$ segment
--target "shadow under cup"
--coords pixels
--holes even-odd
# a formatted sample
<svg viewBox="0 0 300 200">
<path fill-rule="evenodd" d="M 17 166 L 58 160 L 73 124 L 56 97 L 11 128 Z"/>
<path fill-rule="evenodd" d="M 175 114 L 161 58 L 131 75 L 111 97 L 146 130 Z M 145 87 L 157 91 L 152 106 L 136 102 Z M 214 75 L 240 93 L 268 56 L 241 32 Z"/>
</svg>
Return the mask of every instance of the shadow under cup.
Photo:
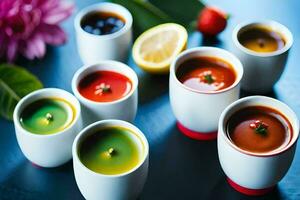
<svg viewBox="0 0 300 200">
<path fill-rule="evenodd" d="M 220 117 L 218 135 L 218 153 L 221 166 L 227 177 L 229 184 L 238 191 L 247 195 L 262 195 L 271 191 L 274 187 L 284 176 L 287 172 L 293 160 L 296 147 L 296 142 L 298 138 L 299 130 L 299 122 L 295 113 L 285 104 L 275 99 L 262 96 L 251 96 L 249 97 L 243 98 L 233 103 L 225 109 Z M 265 106 L 276 110 L 282 114 L 291 124 L 292 134 L 291 140 L 284 146 L 267 153 L 254 153 L 241 149 L 234 144 L 228 137 L 226 130 L 227 123 L 231 116 L 238 111 L 249 106 Z"/>
<path fill-rule="evenodd" d="M 200 140 L 209 140 L 216 139 L 217 136 L 218 122 L 219 117 L 224 109 L 231 103 L 239 98 L 240 88 L 240 81 L 243 75 L 243 68 L 241 63 L 234 55 L 227 51 L 219 48 L 211 47 L 200 47 L 187 50 L 181 53 L 172 63 L 170 69 L 170 81 L 169 85 L 170 93 L 170 100 L 173 112 L 177 120 L 177 125 L 180 131 L 187 136 L 193 139 Z M 229 63 L 235 72 L 236 76 L 234 83 L 228 87 L 217 91 L 207 92 L 197 91 L 186 86 L 178 80 L 176 73 L 179 66 L 185 61 L 196 57 L 213 57 L 221 59 Z"/>
</svg>

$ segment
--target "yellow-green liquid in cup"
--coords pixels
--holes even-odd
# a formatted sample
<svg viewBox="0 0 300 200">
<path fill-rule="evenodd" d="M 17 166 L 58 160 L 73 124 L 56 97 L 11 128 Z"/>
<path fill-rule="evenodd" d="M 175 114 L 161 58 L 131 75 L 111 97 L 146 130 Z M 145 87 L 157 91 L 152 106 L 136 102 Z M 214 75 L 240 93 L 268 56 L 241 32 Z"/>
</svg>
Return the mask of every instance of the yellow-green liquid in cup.
<svg viewBox="0 0 300 200">
<path fill-rule="evenodd" d="M 126 128 L 117 126 L 115 127 L 108 127 L 100 129 L 83 139 L 79 146 L 78 152 L 80 160 L 86 167 L 95 172 L 102 174 L 108 175 L 112 175 L 121 174 L 131 170 L 138 165 L 142 156 L 143 152 L 141 149 L 141 145 L 143 147 L 141 140 L 134 132 Z"/>
<path fill-rule="evenodd" d="M 73 120 L 74 112 L 73 106 L 68 102 L 62 99 L 56 98 L 45 98 L 36 101 L 30 104 L 21 112 L 20 117 L 20 123 L 23 128 L 32 133 L 42 135 L 54 134 L 63 130 L 69 126 Z"/>
</svg>

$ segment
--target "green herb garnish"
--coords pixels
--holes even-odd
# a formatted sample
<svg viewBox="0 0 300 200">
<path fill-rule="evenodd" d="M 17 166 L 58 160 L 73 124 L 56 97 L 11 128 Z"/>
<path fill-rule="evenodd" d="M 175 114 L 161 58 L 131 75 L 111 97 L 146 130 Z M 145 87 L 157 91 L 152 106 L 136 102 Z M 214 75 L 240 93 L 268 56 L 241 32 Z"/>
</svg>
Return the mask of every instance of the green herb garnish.
<svg viewBox="0 0 300 200">
<path fill-rule="evenodd" d="M 95 94 L 98 95 L 103 95 L 101 94 L 106 93 L 111 92 L 111 88 L 109 84 L 101 83 L 101 84 L 96 86 Z"/>
<path fill-rule="evenodd" d="M 208 75 L 204 75 L 204 77 L 205 81 L 209 84 L 211 84 L 215 81 L 214 80 L 211 74 L 206 74 Z"/>
<path fill-rule="evenodd" d="M 109 85 L 105 85 L 102 89 L 104 93 L 110 92 L 111 90 L 111 89 Z"/>
<path fill-rule="evenodd" d="M 51 113 L 47 113 L 46 115 L 46 119 L 49 121 L 52 121 L 53 119 L 53 115 Z"/>
<path fill-rule="evenodd" d="M 262 135 L 266 135 L 267 133 L 267 129 L 263 124 L 259 124 L 257 128 L 255 128 L 255 132 Z"/>
<path fill-rule="evenodd" d="M 267 134 L 268 124 L 265 123 L 259 120 L 254 121 L 256 122 L 250 124 L 250 126 L 249 124 L 250 128 L 254 129 L 254 131 L 258 134 L 265 135 Z"/>
</svg>

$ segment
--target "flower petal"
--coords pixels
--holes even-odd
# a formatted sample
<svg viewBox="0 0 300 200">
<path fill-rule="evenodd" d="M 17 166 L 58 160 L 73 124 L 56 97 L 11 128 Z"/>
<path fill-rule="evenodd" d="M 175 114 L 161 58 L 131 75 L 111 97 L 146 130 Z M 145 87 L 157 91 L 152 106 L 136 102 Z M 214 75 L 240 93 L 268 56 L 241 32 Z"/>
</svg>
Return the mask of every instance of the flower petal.
<svg viewBox="0 0 300 200">
<path fill-rule="evenodd" d="M 0 18 L 2 18 L 8 15 L 8 13 L 12 8 L 13 10 L 14 4 L 16 4 L 16 1 L 6 0 L 1 0 L 0 3 Z"/>
<path fill-rule="evenodd" d="M 42 58 L 45 54 L 46 50 L 46 46 L 44 41 L 43 41 L 42 37 L 38 36 L 33 40 L 33 42 L 32 46 L 34 46 L 35 52 L 35 56 L 38 58 Z"/>
<path fill-rule="evenodd" d="M 45 54 L 46 50 L 46 46 L 45 43 L 40 35 L 37 34 L 31 38 L 26 42 L 25 46 L 22 51 L 22 54 L 29 59 L 34 59 L 35 57 L 38 58 L 42 58 Z"/>
<path fill-rule="evenodd" d="M 52 45 L 59 45 L 65 43 L 66 39 L 66 35 L 62 29 L 59 26 L 55 25 L 49 25 L 45 24 L 41 26 L 40 25 L 39 31 L 41 35 L 41 36 L 46 43 Z"/>
<path fill-rule="evenodd" d="M 58 24 L 67 18 L 71 15 L 74 9 L 74 5 L 70 3 L 67 3 L 61 2 L 55 9 L 49 10 L 43 18 L 43 22 L 47 24 Z"/>
<path fill-rule="evenodd" d="M 13 62 L 15 60 L 17 53 L 18 46 L 18 42 L 16 40 L 12 39 L 8 42 L 7 49 L 7 58 L 8 62 Z"/>
<path fill-rule="evenodd" d="M 23 38 L 25 39 L 29 37 L 33 33 L 40 23 L 42 15 L 40 10 L 38 9 L 36 9 L 29 12 L 30 13 L 23 14 L 25 23 L 26 23 L 26 28 L 23 34 Z M 26 18 L 26 22 L 25 20 Z"/>
<path fill-rule="evenodd" d="M 36 0 L 37 2 L 36 8 L 37 7 L 43 11 L 43 12 L 47 12 L 47 11 L 55 8 L 55 7 L 60 3 L 58 2 L 62 0 Z"/>
</svg>

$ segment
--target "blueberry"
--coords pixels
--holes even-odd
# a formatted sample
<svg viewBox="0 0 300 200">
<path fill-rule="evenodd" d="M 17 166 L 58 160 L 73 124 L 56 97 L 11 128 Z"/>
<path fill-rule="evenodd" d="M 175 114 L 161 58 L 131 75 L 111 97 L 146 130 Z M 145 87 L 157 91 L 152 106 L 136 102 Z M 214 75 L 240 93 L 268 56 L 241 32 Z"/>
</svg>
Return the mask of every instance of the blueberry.
<svg viewBox="0 0 300 200">
<path fill-rule="evenodd" d="M 96 35 L 101 35 L 101 30 L 99 28 L 95 28 L 97 29 L 94 29 L 92 33 Z"/>
<path fill-rule="evenodd" d="M 93 31 L 93 27 L 88 25 L 86 25 L 85 27 L 84 25 L 84 29 L 83 27 L 84 31 L 85 31 L 89 33 L 92 33 Z"/>
<path fill-rule="evenodd" d="M 97 21 L 96 25 L 98 28 L 102 28 L 104 25 L 104 21 L 102 20 L 98 20 L 100 21 Z"/>
<path fill-rule="evenodd" d="M 116 21 L 116 19 L 112 17 L 109 17 L 108 19 L 107 17 L 106 24 L 110 25 L 114 25 Z"/>
<path fill-rule="evenodd" d="M 123 21 L 118 19 L 117 21 L 116 19 L 115 25 L 120 28 L 122 28 L 124 26 L 124 22 Z"/>
<path fill-rule="evenodd" d="M 120 28 L 116 26 L 115 26 L 110 30 L 111 33 L 118 32 L 116 31 L 120 30 Z"/>
</svg>

